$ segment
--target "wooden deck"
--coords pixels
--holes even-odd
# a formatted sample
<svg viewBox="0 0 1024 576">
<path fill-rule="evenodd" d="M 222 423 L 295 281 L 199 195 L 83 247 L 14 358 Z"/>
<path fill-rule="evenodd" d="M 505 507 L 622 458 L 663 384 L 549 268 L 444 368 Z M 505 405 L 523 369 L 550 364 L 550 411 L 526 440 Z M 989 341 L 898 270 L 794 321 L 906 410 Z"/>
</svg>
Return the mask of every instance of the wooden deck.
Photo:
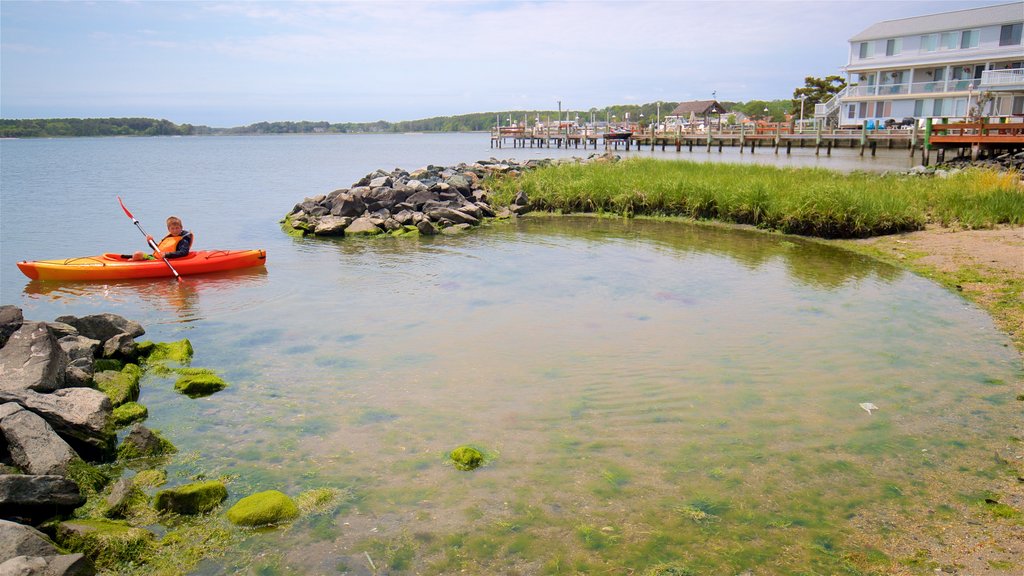
<svg viewBox="0 0 1024 576">
<path fill-rule="evenodd" d="M 788 155 L 793 148 L 814 148 L 816 156 L 823 150 L 830 155 L 833 148 L 858 148 L 862 156 L 869 150 L 873 156 L 879 146 L 889 149 L 907 149 L 912 156 L 920 150 L 923 164 L 929 164 L 932 149 L 938 151 L 938 160 L 943 161 L 946 150 L 959 149 L 962 155 L 970 153 L 975 159 L 983 152 L 1015 151 L 1024 150 L 1024 122 L 934 123 L 928 119 L 923 130 L 916 127 L 869 130 L 865 127 L 860 129 L 838 129 L 807 131 L 794 130 L 792 126 L 780 123 L 750 127 L 729 127 L 709 132 L 679 129 L 673 132 L 657 132 L 636 128 L 630 137 L 623 139 L 604 138 L 602 134 L 590 128 L 569 129 L 506 127 L 491 131 L 491 148 L 504 148 L 511 142 L 512 148 L 562 148 L 620 150 L 660 149 L 664 151 L 674 147 L 678 153 L 685 147 L 689 151 L 700 148 L 721 150 L 725 147 L 739 147 L 742 154 L 747 148 L 754 154 L 758 148 L 771 148 L 776 155 L 783 148 Z"/>
</svg>

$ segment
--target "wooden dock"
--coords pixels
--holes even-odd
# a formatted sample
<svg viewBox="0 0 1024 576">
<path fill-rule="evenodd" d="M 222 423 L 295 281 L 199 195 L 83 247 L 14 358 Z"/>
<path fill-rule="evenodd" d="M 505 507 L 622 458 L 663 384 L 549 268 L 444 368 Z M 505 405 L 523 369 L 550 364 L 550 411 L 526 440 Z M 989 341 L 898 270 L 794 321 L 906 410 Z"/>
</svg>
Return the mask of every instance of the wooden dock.
<svg viewBox="0 0 1024 576">
<path fill-rule="evenodd" d="M 1007 123 L 934 123 L 929 119 L 922 130 L 918 127 L 879 129 L 837 129 L 806 131 L 795 130 L 791 125 L 780 123 L 753 127 L 741 126 L 708 131 L 678 129 L 670 132 L 635 129 L 628 138 L 606 138 L 602 133 L 586 127 L 556 129 L 507 127 L 491 131 L 491 148 L 503 148 L 511 144 L 513 148 L 557 148 L 623 150 L 659 149 L 680 152 L 685 148 L 690 152 L 695 148 L 722 151 L 723 147 L 739 147 L 741 154 L 748 149 L 752 155 L 759 149 L 770 148 L 775 155 L 782 149 L 789 155 L 793 148 L 814 148 L 815 155 L 831 155 L 832 148 L 855 148 L 862 156 L 867 152 L 874 156 L 878 148 L 908 150 L 912 156 L 920 150 L 923 164 L 930 164 L 932 150 L 938 151 L 938 161 L 943 162 L 946 150 L 955 149 L 976 159 L 983 152 L 1017 151 L 1024 150 L 1024 122 Z"/>
</svg>

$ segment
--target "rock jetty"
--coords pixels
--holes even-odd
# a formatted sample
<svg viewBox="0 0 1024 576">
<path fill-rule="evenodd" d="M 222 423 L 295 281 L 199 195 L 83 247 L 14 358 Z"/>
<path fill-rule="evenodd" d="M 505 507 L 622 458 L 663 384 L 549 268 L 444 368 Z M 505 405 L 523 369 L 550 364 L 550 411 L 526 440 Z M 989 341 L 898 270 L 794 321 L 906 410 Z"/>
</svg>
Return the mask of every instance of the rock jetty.
<svg viewBox="0 0 1024 576">
<path fill-rule="evenodd" d="M 134 339 L 146 333 L 139 324 L 113 314 L 61 317 L 52 322 L 26 320 L 21 309 L 4 304 L 0 308 L 0 544 L 0 574 L 95 574 L 94 562 L 81 554 L 61 555 L 48 536 L 36 528 L 48 521 L 68 516 L 86 502 L 86 494 L 106 480 L 93 464 L 113 461 L 116 454 L 117 427 L 112 416 L 116 406 L 137 399 L 140 370 L 135 364 L 144 352 Z"/>
<path fill-rule="evenodd" d="M 488 159 L 469 164 L 462 163 L 452 167 L 429 166 L 410 172 L 397 168 L 390 172 L 378 170 L 365 176 L 350 187 L 302 200 L 281 222 L 287 232 L 299 235 L 332 236 L 361 236 L 453 233 L 478 225 L 488 219 L 506 219 L 530 211 L 526 195 L 518 194 L 510 207 L 496 207 L 491 204 L 485 185 L 489 177 L 514 177 L 526 171 L 553 164 L 617 160 L 618 156 L 603 154 L 586 158 L 547 159 L 523 161 Z"/>
</svg>

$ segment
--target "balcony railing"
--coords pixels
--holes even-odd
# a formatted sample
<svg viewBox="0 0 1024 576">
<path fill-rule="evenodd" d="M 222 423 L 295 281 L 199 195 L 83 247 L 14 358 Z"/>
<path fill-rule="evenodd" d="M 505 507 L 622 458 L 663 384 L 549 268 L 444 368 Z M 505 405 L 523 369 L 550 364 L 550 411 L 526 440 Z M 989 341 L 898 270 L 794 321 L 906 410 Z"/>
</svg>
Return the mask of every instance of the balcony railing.
<svg viewBox="0 0 1024 576">
<path fill-rule="evenodd" d="M 955 80 L 945 80 L 909 83 L 870 85 L 861 85 L 851 86 L 845 97 L 861 97 L 907 95 L 928 95 L 958 92 L 968 92 L 972 83 L 978 81 L 970 79 L 957 79 Z M 974 89 L 978 90 L 978 85 L 974 85 Z"/>
<path fill-rule="evenodd" d="M 1007 87 L 1017 85 L 1024 85 L 1024 69 L 1012 69 L 1008 70 L 988 70 L 983 72 L 979 85 L 983 88 L 992 88 Z"/>
</svg>

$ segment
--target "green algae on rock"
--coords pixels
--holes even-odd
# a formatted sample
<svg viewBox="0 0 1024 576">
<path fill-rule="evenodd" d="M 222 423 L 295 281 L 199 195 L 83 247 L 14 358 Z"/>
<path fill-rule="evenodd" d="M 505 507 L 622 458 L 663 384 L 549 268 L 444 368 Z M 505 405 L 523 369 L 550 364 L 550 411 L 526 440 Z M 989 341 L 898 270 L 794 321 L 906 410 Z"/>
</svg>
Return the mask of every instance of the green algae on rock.
<svg viewBox="0 0 1024 576">
<path fill-rule="evenodd" d="M 145 529 L 131 527 L 127 523 L 109 520 L 86 519 L 61 522 L 56 529 L 56 542 L 65 549 L 72 552 L 79 552 L 90 558 L 99 569 L 113 568 L 126 563 L 144 564 L 153 547 L 154 535 Z"/>
<path fill-rule="evenodd" d="M 216 508 L 228 495 L 226 488 L 222 482 L 214 480 L 193 483 L 178 487 L 160 491 L 156 495 L 153 506 L 160 512 L 172 512 L 184 515 L 201 514 Z"/>
<path fill-rule="evenodd" d="M 192 398 L 206 396 L 217 392 L 227 387 L 227 383 L 211 370 L 192 369 L 179 377 L 174 386 L 175 390 Z"/>
<path fill-rule="evenodd" d="M 292 499 L 280 491 L 274 490 L 262 491 L 241 499 L 227 511 L 227 519 L 237 525 L 254 527 L 272 525 L 293 519 L 300 515 L 298 508 Z"/>
<path fill-rule="evenodd" d="M 465 471 L 470 471 L 480 466 L 484 461 L 484 456 L 482 452 L 476 448 L 468 446 L 461 446 L 453 450 L 449 455 L 449 457 L 457 469 Z"/>
<path fill-rule="evenodd" d="M 141 368 L 134 364 L 127 364 L 119 371 L 108 370 L 94 373 L 93 380 L 97 388 L 110 398 L 112 406 L 116 408 L 128 402 L 132 402 L 138 399 L 140 388 L 139 384 L 142 374 Z"/>
<path fill-rule="evenodd" d="M 108 358 L 99 358 L 94 361 L 93 368 L 94 373 L 97 373 L 110 370 L 115 371 L 121 371 L 125 364 L 120 360 Z"/>
<path fill-rule="evenodd" d="M 179 341 L 169 342 L 155 343 L 151 341 L 146 341 L 139 343 L 137 349 L 140 359 L 144 359 L 147 364 L 155 364 L 169 362 L 173 362 L 182 365 L 187 365 L 191 362 L 194 351 L 189 339 L 185 338 Z"/>
<path fill-rule="evenodd" d="M 133 478 L 134 484 L 138 486 L 152 488 L 158 487 L 164 485 L 167 481 L 167 474 L 165 470 L 161 469 L 149 469 L 138 472 Z"/>
<path fill-rule="evenodd" d="M 117 449 L 118 459 L 129 460 L 139 458 L 158 456 L 178 452 L 171 442 L 162 437 L 158 431 L 148 429 L 140 424 L 136 423 Z"/>
<path fill-rule="evenodd" d="M 146 407 L 133 401 L 129 401 L 114 408 L 111 418 L 112 424 L 117 428 L 121 428 L 135 422 L 145 420 L 148 416 L 148 411 Z"/>
</svg>

